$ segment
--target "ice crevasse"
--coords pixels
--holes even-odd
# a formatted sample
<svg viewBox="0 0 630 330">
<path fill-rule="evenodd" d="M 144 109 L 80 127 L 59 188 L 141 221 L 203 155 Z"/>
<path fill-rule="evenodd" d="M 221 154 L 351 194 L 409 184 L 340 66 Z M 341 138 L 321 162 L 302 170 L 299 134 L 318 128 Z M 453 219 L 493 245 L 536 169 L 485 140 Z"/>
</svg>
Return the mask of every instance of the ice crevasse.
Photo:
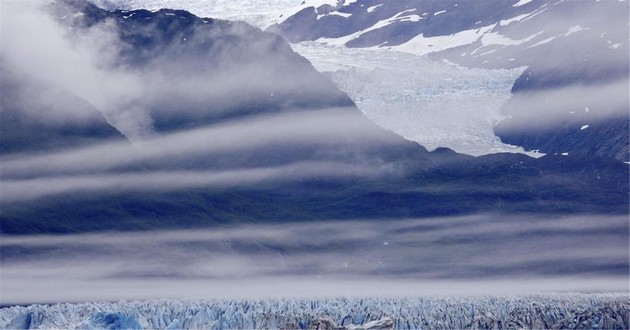
<svg viewBox="0 0 630 330">
<path fill-rule="evenodd" d="M 324 299 L 320 300 L 296 299 L 252 301 L 247 300 L 215 301 L 159 300 L 101 303 L 93 303 L 17 306 L 0 309 L 0 328 L 19 329 L 169 329 L 192 328 L 217 329 L 311 329 L 316 328 L 355 329 L 398 329 L 529 328 L 563 328 L 628 329 L 630 325 L 630 304 L 625 293 L 613 294 L 553 294 L 513 297 L 453 297 L 405 299 L 382 298 L 364 299 Z"/>
</svg>

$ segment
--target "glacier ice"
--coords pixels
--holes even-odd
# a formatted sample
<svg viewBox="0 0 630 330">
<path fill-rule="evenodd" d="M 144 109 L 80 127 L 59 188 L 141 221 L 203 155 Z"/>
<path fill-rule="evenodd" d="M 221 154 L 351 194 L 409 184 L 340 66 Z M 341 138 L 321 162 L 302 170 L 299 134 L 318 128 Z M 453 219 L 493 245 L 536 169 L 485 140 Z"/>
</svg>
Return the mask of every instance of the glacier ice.
<svg viewBox="0 0 630 330">
<path fill-rule="evenodd" d="M 0 328 L 37 329 L 175 329 L 185 328 L 224 329 L 313 329 L 317 327 L 333 329 L 459 329 L 470 328 L 475 329 L 560 328 L 625 329 L 630 327 L 630 302 L 626 293 L 609 294 L 553 294 L 512 297 L 442 297 L 407 299 L 383 298 L 330 299 L 312 300 L 304 299 L 208 301 L 182 300 L 166 300 L 99 302 L 72 304 L 17 306 L 0 309 Z"/>
<path fill-rule="evenodd" d="M 348 48 L 336 45 L 352 36 L 331 40 L 332 44 L 326 44 L 326 39 L 319 42 L 306 42 L 293 45 L 294 50 L 312 62 L 316 69 L 323 72 L 330 72 L 330 76 L 340 89 L 347 93 L 366 116 L 379 125 L 432 150 L 438 147 L 448 147 L 458 152 L 476 156 L 501 152 L 525 152 L 522 148 L 502 143 L 494 134 L 493 126 L 504 117 L 500 113 L 500 107 L 510 96 L 510 89 L 524 68 L 491 70 L 481 69 L 469 69 L 432 61 L 424 57 L 409 53 L 379 48 L 367 49 Z M 163 0 L 90 0 L 104 8 L 157 10 L 163 8 L 185 9 L 199 16 L 243 21 L 264 28 L 292 14 L 297 9 L 316 4 L 322 1 L 307 1 L 300 6 L 297 1 L 283 0 L 271 3 L 254 0 L 229 1 L 223 0 L 213 0 L 208 2 Z M 536 153 L 527 153 L 531 156 L 542 156 Z"/>
<path fill-rule="evenodd" d="M 321 72 L 327 72 L 340 89 L 347 93 L 367 117 L 381 126 L 419 143 L 431 150 L 440 147 L 448 147 L 458 152 L 477 156 L 501 152 L 518 152 L 525 153 L 523 149 L 502 143 L 493 131 L 494 125 L 504 117 L 500 112 L 501 105 L 511 96 L 510 91 L 514 81 L 524 69 L 471 69 L 430 60 L 424 57 L 406 53 L 379 49 L 364 49 L 348 48 L 314 42 L 304 42 L 293 45 L 294 50 L 304 56 Z"/>
</svg>

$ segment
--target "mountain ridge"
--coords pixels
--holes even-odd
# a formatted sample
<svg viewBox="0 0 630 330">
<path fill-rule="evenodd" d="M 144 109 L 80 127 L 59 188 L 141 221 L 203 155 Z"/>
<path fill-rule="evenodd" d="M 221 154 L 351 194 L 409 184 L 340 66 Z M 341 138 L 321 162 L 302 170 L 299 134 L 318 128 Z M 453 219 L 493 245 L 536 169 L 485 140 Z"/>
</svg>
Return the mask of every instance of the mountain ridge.
<svg viewBox="0 0 630 330">
<path fill-rule="evenodd" d="M 123 36 L 122 57 L 114 57 L 114 63 L 143 63 L 127 73 L 157 80 L 138 79 L 151 82 L 131 104 L 155 120 L 152 133 L 127 143 L 98 145 L 40 155 L 20 154 L 7 158 L 3 155 L 0 228 L 3 234 L 56 233 L 114 230 L 137 230 L 218 226 L 234 223 L 300 221 L 311 220 L 442 216 L 489 212 L 506 213 L 531 213 L 551 215 L 581 213 L 623 214 L 628 212 L 628 167 L 620 162 L 604 158 L 580 158 L 576 156 L 548 155 L 537 160 L 523 155 L 499 154 L 475 158 L 440 149 L 430 153 L 424 148 L 376 125 L 365 118 L 348 97 L 285 44 L 274 47 L 279 37 L 246 28 L 232 30 L 229 23 L 212 24 L 192 15 L 168 10 L 150 14 L 146 11 L 106 11 L 93 7 L 77 12 L 74 3 L 61 2 L 61 17 L 75 17 L 77 21 L 66 21 L 77 35 L 91 31 L 100 24 L 118 22 Z M 279 99 L 259 106 L 248 107 L 231 99 L 215 99 L 214 89 L 238 95 Z M 151 40 L 163 52 L 146 57 L 144 40 Z M 258 85 L 254 83 L 251 69 L 262 63 L 263 80 Z M 253 46 L 252 54 L 264 53 L 271 62 L 243 53 Z M 174 86 L 195 86 L 202 81 L 201 89 L 168 89 Z M 321 89 L 303 91 L 314 81 L 321 83 Z M 233 116 L 213 117 L 217 108 Z M 173 113 L 182 121 L 169 125 Z M 291 62 L 290 72 L 277 68 Z M 252 114 L 272 115 L 261 120 Z M 262 43 L 240 42 L 262 38 Z M 317 80 L 301 79 L 302 73 Z M 143 29 L 140 21 L 152 28 Z M 179 47 L 181 42 L 192 46 Z"/>
</svg>

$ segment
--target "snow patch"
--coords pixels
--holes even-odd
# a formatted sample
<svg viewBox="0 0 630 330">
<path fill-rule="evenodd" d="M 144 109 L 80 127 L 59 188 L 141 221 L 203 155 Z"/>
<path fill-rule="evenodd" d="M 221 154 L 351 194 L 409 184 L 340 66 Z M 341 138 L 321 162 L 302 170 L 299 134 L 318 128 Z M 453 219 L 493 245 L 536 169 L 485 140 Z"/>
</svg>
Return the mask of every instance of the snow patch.
<svg viewBox="0 0 630 330">
<path fill-rule="evenodd" d="M 336 16 L 340 16 L 346 18 L 351 17 L 352 15 L 351 13 L 347 13 L 336 11 L 335 11 L 325 15 L 319 15 L 318 14 L 317 19 L 319 19 L 322 17 L 331 15 Z"/>
<path fill-rule="evenodd" d="M 590 126 L 588 125 L 583 125 L 582 127 L 581 125 L 581 130 L 584 130 L 588 128 Z"/>
<path fill-rule="evenodd" d="M 376 30 L 389 25 L 396 22 L 401 21 L 408 21 L 415 22 L 419 21 L 424 18 L 414 14 L 406 15 L 404 14 L 406 13 L 415 11 L 415 9 L 410 9 L 398 13 L 392 17 L 379 21 L 370 27 L 364 30 L 345 36 L 337 38 L 320 38 L 315 41 L 321 44 L 325 44 L 341 46 L 354 39 L 359 37 L 363 34 L 371 31 Z"/>
<path fill-rule="evenodd" d="M 504 46 L 519 45 L 530 41 L 536 37 L 543 32 L 539 32 L 535 34 L 520 40 L 515 40 L 495 32 L 488 33 L 484 33 L 481 39 L 483 47 L 491 45 L 502 45 Z"/>
<path fill-rule="evenodd" d="M 503 20 L 502 19 L 499 23 L 499 26 L 506 26 L 513 22 L 518 22 L 522 20 L 531 14 L 532 13 L 529 13 L 525 14 L 519 15 L 509 19 Z M 477 22 L 476 24 L 480 23 L 481 22 Z"/>
<path fill-rule="evenodd" d="M 433 52 L 437 52 L 452 48 L 470 44 L 475 42 L 494 27 L 494 25 L 487 26 L 477 29 L 462 31 L 452 35 L 429 37 L 424 37 L 424 34 L 420 34 L 407 42 L 401 45 L 393 47 L 396 50 L 407 52 L 418 55 L 424 55 Z"/>
<path fill-rule="evenodd" d="M 515 4 L 514 3 L 513 7 L 519 7 L 526 4 L 531 2 L 533 0 L 520 0 Z"/>
<path fill-rule="evenodd" d="M 446 12 L 446 10 L 440 10 L 442 11 L 435 12 L 434 15 L 435 16 L 442 14 Z"/>
<path fill-rule="evenodd" d="M 589 30 L 586 28 L 584 28 L 579 25 L 575 25 L 575 26 L 570 27 L 567 33 L 564 34 L 564 36 L 568 36 L 574 33 L 585 30 Z"/>
<path fill-rule="evenodd" d="M 384 4 L 380 4 L 378 5 L 372 6 L 367 8 L 367 12 L 370 13 L 372 12 L 377 8 L 383 5 Z"/>
<path fill-rule="evenodd" d="M 616 49 L 622 45 L 624 43 L 615 43 L 617 44 L 613 44 L 609 46 L 609 48 L 614 49 Z"/>
<path fill-rule="evenodd" d="M 527 49 L 539 46 L 550 42 L 554 40 L 556 38 L 554 37 L 550 37 L 545 39 L 541 41 L 540 41 L 535 44 L 528 47 L 527 48 Z"/>
<path fill-rule="evenodd" d="M 414 15 L 416 14 L 407 16 L 403 17 L 400 17 L 399 21 L 406 21 L 417 22 L 421 20 L 423 18 L 418 15 Z"/>
</svg>

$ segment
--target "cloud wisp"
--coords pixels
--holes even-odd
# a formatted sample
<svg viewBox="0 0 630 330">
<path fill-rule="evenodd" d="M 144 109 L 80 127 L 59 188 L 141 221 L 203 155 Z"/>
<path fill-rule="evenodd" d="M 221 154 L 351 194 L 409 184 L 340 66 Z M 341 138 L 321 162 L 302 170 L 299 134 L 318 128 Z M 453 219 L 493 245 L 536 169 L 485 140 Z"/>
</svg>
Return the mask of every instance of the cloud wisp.
<svg viewBox="0 0 630 330">
<path fill-rule="evenodd" d="M 322 91 L 333 99 L 342 94 L 293 53 L 288 45 L 275 44 L 277 37 L 268 34 L 247 43 L 253 28 L 238 23 L 214 22 L 208 30 L 200 21 L 189 31 L 178 15 L 172 24 L 184 24 L 176 30 L 176 38 L 157 45 L 159 51 L 140 48 L 129 54 L 131 43 L 124 37 L 134 33 L 161 38 L 149 25 L 126 26 L 126 19 L 110 18 L 86 27 L 80 24 L 86 13 L 82 12 L 82 5 L 56 8 L 44 1 L 15 2 L 2 5 L 2 71 L 9 74 L 18 91 L 14 106 L 24 118 L 61 126 L 68 122 L 94 120 L 99 112 L 131 141 L 107 141 L 71 149 L 3 154 L 0 173 L 3 183 L 0 199 L 7 202 L 31 200 L 47 196 L 85 191 L 98 192 L 131 191 L 152 189 L 173 190 L 203 186 L 222 186 L 294 178 L 379 175 L 392 169 L 384 160 L 363 155 L 355 149 L 346 151 L 349 157 L 337 157 L 348 144 L 361 149 L 402 141 L 365 119 L 355 107 L 310 106 L 285 97 L 296 94 L 298 100 L 308 103 Z M 73 105 L 57 100 L 54 93 L 66 93 L 94 108 L 94 113 L 78 111 Z M 272 149 L 275 158 L 267 163 L 238 162 L 243 159 Z M 251 107 L 251 103 L 266 111 L 222 117 L 224 111 Z M 188 122 L 165 129 L 155 126 L 168 124 L 170 117 Z M 153 19 L 171 19 L 165 14 L 156 13 Z M 293 152 L 304 157 L 281 157 L 285 153 Z M 305 156 L 301 149 L 318 151 Z"/>
<path fill-rule="evenodd" d="M 162 191 L 166 192 L 201 187 L 240 187 L 266 183 L 280 183 L 303 179 L 323 178 L 327 179 L 369 177 L 395 173 L 396 169 L 392 165 L 371 166 L 351 163 L 331 162 L 313 162 L 298 162 L 283 166 L 207 171 L 168 171 L 101 173 L 89 175 L 60 176 L 42 177 L 31 179 L 3 180 L 3 186 L 0 192 L 0 200 L 4 202 L 26 201 L 49 196 L 64 194 L 88 192 L 107 192 L 111 193 L 135 191 Z"/>
<path fill-rule="evenodd" d="M 629 81 L 627 77 L 605 83 L 592 85 L 576 84 L 564 87 L 515 94 L 504 106 L 504 111 L 508 114 L 518 114 L 521 121 L 511 121 L 509 128 L 521 128 L 520 124 L 528 127 L 545 126 L 553 124 L 566 120 L 568 114 L 573 114 L 576 119 L 597 121 L 604 120 L 608 118 L 627 117 L 630 106 L 628 95 Z"/>
</svg>

